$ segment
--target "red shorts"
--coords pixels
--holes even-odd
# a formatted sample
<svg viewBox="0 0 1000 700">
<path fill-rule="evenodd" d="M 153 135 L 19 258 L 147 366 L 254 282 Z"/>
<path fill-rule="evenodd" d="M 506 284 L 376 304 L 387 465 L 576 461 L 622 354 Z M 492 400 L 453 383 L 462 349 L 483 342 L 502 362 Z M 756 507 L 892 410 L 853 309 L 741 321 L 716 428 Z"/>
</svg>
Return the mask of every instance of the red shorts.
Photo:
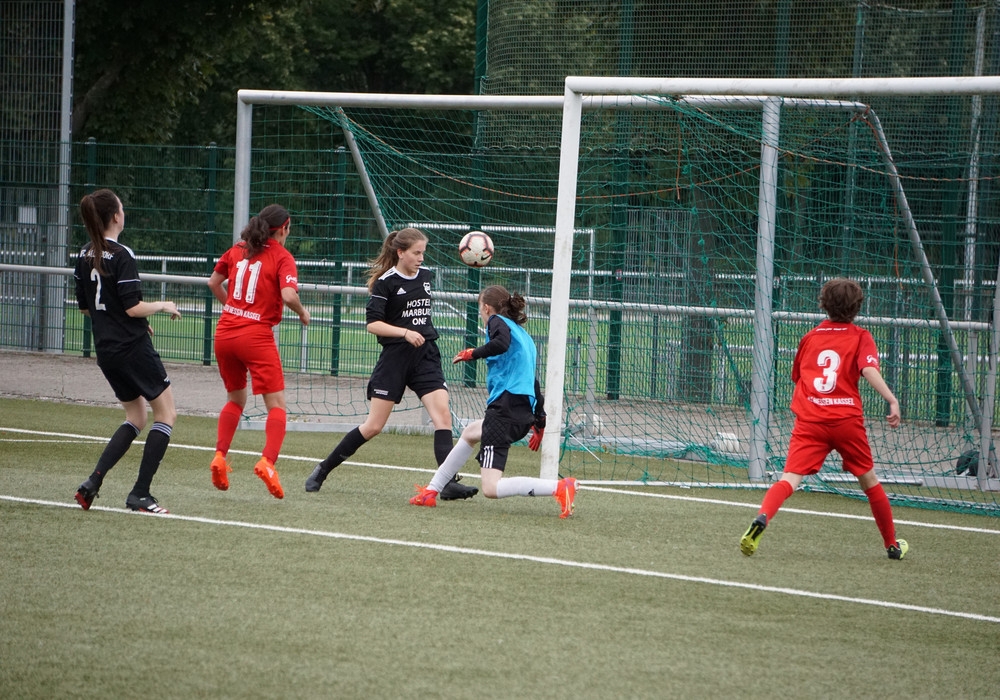
<svg viewBox="0 0 1000 700">
<path fill-rule="evenodd" d="M 239 335 L 215 335 L 215 352 L 220 374 L 227 392 L 238 391 L 246 388 L 248 371 L 252 382 L 252 393 L 256 395 L 275 393 L 285 389 L 282 365 L 272 329 L 262 325 L 258 328 L 246 328 L 240 329 Z"/>
<path fill-rule="evenodd" d="M 870 446 L 862 419 L 853 418 L 830 423 L 815 423 L 796 420 L 793 429 L 784 471 L 801 475 L 810 475 L 819 472 L 830 452 L 835 450 L 842 456 L 843 470 L 858 477 L 870 471 L 874 465 Z"/>
</svg>

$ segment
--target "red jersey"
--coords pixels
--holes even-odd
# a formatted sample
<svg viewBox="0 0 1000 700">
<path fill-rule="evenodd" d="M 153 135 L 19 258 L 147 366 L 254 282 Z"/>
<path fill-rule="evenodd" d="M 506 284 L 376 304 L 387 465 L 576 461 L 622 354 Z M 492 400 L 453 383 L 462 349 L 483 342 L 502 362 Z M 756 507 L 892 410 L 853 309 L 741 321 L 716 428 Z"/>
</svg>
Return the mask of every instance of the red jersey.
<svg viewBox="0 0 1000 700">
<path fill-rule="evenodd" d="M 297 291 L 297 268 L 293 255 L 272 237 L 259 254 L 249 259 L 245 258 L 246 243 L 238 243 L 222 255 L 213 270 L 228 278 L 227 299 L 216 329 L 216 333 L 231 332 L 259 324 L 269 328 L 278 324 L 282 317 L 284 303 L 281 294 L 283 288 L 289 287 Z"/>
<path fill-rule="evenodd" d="M 862 370 L 867 367 L 879 368 L 878 352 L 874 340 L 869 332 L 851 323 L 838 323 L 827 319 L 803 336 L 798 346 L 792 370 L 792 380 L 796 383 L 790 408 L 799 420 L 825 423 L 863 416 L 861 399 L 858 386 Z"/>
</svg>

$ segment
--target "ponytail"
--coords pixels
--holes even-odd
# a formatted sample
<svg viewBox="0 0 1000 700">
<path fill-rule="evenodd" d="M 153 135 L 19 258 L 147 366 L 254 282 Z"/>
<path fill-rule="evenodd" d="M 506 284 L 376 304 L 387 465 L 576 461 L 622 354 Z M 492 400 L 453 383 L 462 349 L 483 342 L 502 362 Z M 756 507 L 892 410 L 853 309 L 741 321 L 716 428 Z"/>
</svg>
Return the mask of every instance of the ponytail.
<svg viewBox="0 0 1000 700">
<path fill-rule="evenodd" d="M 507 317 L 519 325 L 523 325 L 528 320 L 525 312 L 526 300 L 518 293 L 509 293 L 507 289 L 500 285 L 493 285 L 480 292 L 479 300 L 495 309 L 499 315 Z"/>
<path fill-rule="evenodd" d="M 246 243 L 245 257 L 249 259 L 257 255 L 263 250 L 269 239 L 274 233 L 284 227 L 290 220 L 289 211 L 282 206 L 277 204 L 271 204 L 266 207 L 257 215 L 251 218 L 248 223 L 241 232 L 240 237 Z"/>
<path fill-rule="evenodd" d="M 79 204 L 79 209 L 91 243 L 93 256 L 93 268 L 99 275 L 103 276 L 103 257 L 108 248 L 105 236 L 106 231 L 110 228 L 113 218 L 119 212 L 120 201 L 116 194 L 110 189 L 99 189 L 92 193 L 84 195 Z"/>
</svg>

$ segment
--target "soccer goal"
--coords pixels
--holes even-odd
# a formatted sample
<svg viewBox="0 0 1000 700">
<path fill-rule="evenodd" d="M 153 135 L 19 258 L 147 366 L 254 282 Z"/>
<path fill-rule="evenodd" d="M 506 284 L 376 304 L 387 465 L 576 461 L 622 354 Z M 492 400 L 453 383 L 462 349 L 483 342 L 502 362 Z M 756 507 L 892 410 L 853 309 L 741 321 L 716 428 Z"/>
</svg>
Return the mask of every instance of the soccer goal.
<svg viewBox="0 0 1000 700">
<path fill-rule="evenodd" d="M 997 254 L 995 238 L 980 224 L 995 218 L 993 153 L 998 79 L 727 80 L 568 78 L 564 97 L 498 97 L 240 92 L 234 228 L 269 197 L 286 196 L 306 228 L 297 256 L 316 274 L 302 273 L 316 304 L 327 304 L 324 322 L 290 343 L 304 360 L 294 378 L 306 397 L 300 411 L 344 420 L 364 407 L 355 389 L 374 361 L 375 345 L 357 332 L 360 272 L 388 230 L 413 223 L 428 231 L 443 355 L 481 341 L 471 301 L 480 287 L 498 282 L 529 297 L 529 330 L 538 342 L 551 425 L 543 442 L 540 472 L 611 483 L 756 488 L 782 469 L 791 423 L 789 370 L 799 336 L 819 320 L 818 291 L 829 277 L 849 275 L 863 284 L 867 298 L 859 321 L 873 331 L 883 356 L 883 374 L 901 400 L 905 425 L 894 432 L 884 427 L 885 408 L 872 391 L 864 395 L 877 468 L 893 499 L 919 505 L 998 513 L 991 433 L 995 419 Z M 456 426 L 482 414 L 482 367 L 448 368 Z M 498 251 L 488 268 L 465 268 L 456 256 L 460 236 L 472 229 L 489 231 Z M 857 495 L 834 458 L 806 488 Z M 956 470 L 959 456 L 976 452 L 975 469 Z M 316 388 L 332 374 L 345 388 Z"/>
</svg>

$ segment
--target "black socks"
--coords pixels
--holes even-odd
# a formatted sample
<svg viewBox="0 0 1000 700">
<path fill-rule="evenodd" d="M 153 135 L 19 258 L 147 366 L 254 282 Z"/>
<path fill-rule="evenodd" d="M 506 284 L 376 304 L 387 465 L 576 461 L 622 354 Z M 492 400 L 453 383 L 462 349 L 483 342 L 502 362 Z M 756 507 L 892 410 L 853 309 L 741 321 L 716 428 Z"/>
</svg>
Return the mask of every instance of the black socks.
<svg viewBox="0 0 1000 700">
<path fill-rule="evenodd" d="M 99 488 L 108 471 L 126 454 L 134 440 L 139 435 L 139 430 L 127 420 L 118 428 L 109 441 L 99 459 L 91 476 L 90 480 L 95 487 Z"/>
<path fill-rule="evenodd" d="M 354 428 L 344 436 L 340 442 L 328 456 L 319 465 L 327 473 L 339 465 L 354 454 L 367 440 L 362 434 L 358 428 Z"/>
</svg>

